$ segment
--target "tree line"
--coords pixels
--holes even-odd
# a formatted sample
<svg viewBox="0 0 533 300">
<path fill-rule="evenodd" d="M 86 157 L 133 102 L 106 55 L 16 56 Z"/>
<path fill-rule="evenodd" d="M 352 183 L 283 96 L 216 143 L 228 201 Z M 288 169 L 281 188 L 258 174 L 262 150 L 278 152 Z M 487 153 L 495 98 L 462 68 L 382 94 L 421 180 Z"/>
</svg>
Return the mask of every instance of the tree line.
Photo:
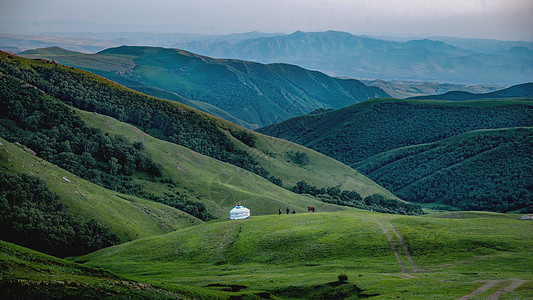
<svg viewBox="0 0 533 300">
<path fill-rule="evenodd" d="M 71 214 L 69 210 L 59 201 L 59 196 L 48 189 L 48 187 L 43 181 L 36 177 L 24 174 L 16 174 L 8 173 L 4 168 L 0 168 L 0 227 L 0 239 L 11 242 L 59 257 L 76 256 L 95 251 L 119 243 L 119 238 L 114 234 L 109 232 L 108 228 L 101 225 L 94 219 L 84 220 Z"/>
<path fill-rule="evenodd" d="M 371 209 L 375 211 L 389 213 L 413 215 L 418 215 L 423 213 L 422 208 L 419 204 L 405 202 L 395 199 L 388 199 L 381 195 L 377 194 L 369 195 L 363 199 L 361 195 L 355 191 L 346 190 L 342 190 L 338 187 L 317 188 L 317 187 L 309 184 L 305 181 L 299 181 L 292 189 L 293 192 L 300 194 L 308 194 L 314 196 L 320 201 L 344 206 L 349 206 L 369 210 Z"/>
</svg>

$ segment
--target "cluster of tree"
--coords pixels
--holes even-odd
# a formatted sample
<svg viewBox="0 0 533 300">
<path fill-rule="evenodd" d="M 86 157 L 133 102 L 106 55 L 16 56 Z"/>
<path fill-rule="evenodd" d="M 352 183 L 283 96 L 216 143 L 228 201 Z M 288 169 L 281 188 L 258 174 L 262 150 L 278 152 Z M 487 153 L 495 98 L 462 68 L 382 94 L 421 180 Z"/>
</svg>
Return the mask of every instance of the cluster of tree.
<svg viewBox="0 0 533 300">
<path fill-rule="evenodd" d="M 38 178 L 24 174 L 12 174 L 0 168 L 0 228 L 0 239 L 11 242 L 59 257 L 74 256 L 85 254 L 106 247 L 116 244 L 120 241 L 117 236 L 109 232 L 108 228 L 101 226 L 94 218 L 86 221 L 72 215 L 59 201 L 59 196 L 48 189 L 47 185 Z"/>
<path fill-rule="evenodd" d="M 131 143 L 121 136 L 110 137 L 104 134 L 98 129 L 89 127 L 65 104 L 44 94 L 36 89 L 26 87 L 17 79 L 3 77 L 0 81 L 0 102 L 2 106 L 0 113 L 0 134 L 8 140 L 26 145 L 40 157 L 57 165 L 83 178 L 110 189 L 131 193 L 139 188 L 128 177 L 135 171 L 144 171 L 156 176 L 161 176 L 164 168 L 142 152 L 144 145 L 140 142 Z"/>
<path fill-rule="evenodd" d="M 187 213 L 204 221 L 208 221 L 214 219 L 214 216 L 209 213 L 204 203 L 191 200 L 185 195 L 181 194 L 177 191 L 175 194 L 167 193 L 163 196 L 159 196 L 142 190 L 136 194 L 137 196 L 157 202 L 176 208 Z M 160 180 L 163 182 L 168 183 L 171 185 L 175 185 L 172 179 L 166 178 Z"/>
<path fill-rule="evenodd" d="M 246 130 L 230 130 L 231 135 L 246 145 L 250 147 L 254 147 L 256 142 L 256 137 L 250 131 Z"/>
<path fill-rule="evenodd" d="M 381 185 L 387 188 L 400 197 L 409 201 L 432 203 L 443 203 L 466 210 L 486 210 L 504 212 L 512 211 L 533 212 L 533 156 L 533 130 L 529 128 L 480 131 L 469 133 L 436 143 L 394 150 L 365 161 L 357 166 L 359 170 Z"/>
<path fill-rule="evenodd" d="M 379 194 L 375 194 L 368 196 L 363 199 L 360 194 L 355 191 L 341 190 L 337 187 L 318 188 L 309 184 L 305 181 L 300 181 L 293 187 L 292 191 L 301 194 L 309 194 L 324 202 L 345 206 L 349 206 L 369 210 L 371 209 L 380 212 L 401 214 L 416 215 L 423 213 L 422 208 L 419 204 L 409 203 L 394 199 L 388 199 Z"/>
<path fill-rule="evenodd" d="M 100 113 L 134 125 L 151 134 L 158 133 L 158 137 L 186 147 L 203 154 L 253 172 L 268 179 L 272 178 L 269 172 L 258 164 L 247 152 L 235 149 L 233 143 L 215 121 L 196 111 L 164 101 L 159 101 L 151 97 L 122 87 L 86 72 L 44 61 L 29 60 L 3 53 L 0 57 L 0 71 L 13 76 L 35 86 L 50 95 L 83 110 Z M 250 144 L 249 138 L 244 139 Z"/>
<path fill-rule="evenodd" d="M 310 159 L 307 153 L 299 151 L 290 151 L 286 152 L 287 157 L 295 164 L 303 166 L 309 164 L 310 160 Z"/>
</svg>

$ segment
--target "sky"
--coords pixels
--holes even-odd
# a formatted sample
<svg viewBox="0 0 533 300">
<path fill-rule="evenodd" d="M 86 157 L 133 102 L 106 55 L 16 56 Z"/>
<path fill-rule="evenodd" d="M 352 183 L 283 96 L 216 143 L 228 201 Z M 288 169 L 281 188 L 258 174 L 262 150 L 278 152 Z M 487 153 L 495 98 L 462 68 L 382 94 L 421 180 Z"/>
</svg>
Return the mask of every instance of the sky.
<svg viewBox="0 0 533 300">
<path fill-rule="evenodd" d="M 0 28 L 0 32 L 15 30 L 5 22 L 57 20 L 74 20 L 80 22 L 91 22 L 107 25 L 82 27 L 71 26 L 52 29 L 56 31 L 107 31 L 130 29 L 150 32 L 182 32 L 212 34 L 253 31 L 290 33 L 297 30 L 310 31 L 341 30 L 357 34 L 372 34 L 426 36 L 450 36 L 474 38 L 488 38 L 504 40 L 520 40 L 533 41 L 533 0 L 271 0 L 84 0 L 0 0 L 0 19 L 5 28 Z M 36 32 L 51 29 L 34 22 L 38 27 L 31 28 Z M 126 24 L 138 26 L 118 26 L 109 24 Z"/>
</svg>

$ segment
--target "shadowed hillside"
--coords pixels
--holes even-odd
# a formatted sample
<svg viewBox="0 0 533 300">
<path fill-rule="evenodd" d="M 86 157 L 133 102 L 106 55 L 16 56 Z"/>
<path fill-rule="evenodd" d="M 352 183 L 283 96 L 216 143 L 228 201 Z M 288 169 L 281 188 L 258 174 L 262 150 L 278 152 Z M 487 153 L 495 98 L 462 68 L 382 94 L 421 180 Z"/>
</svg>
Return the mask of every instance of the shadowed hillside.
<svg viewBox="0 0 533 300">
<path fill-rule="evenodd" d="M 124 46 L 107 49 L 96 54 L 64 54 L 65 50 L 54 48 L 26 51 L 22 55 L 34 58 L 44 58 L 87 70 L 115 81 L 124 85 L 151 95 L 185 103 L 199 109 L 251 128 L 257 128 L 309 112 L 318 108 L 340 108 L 369 99 L 389 96 L 382 90 L 375 87 L 368 87 L 358 80 L 333 78 L 319 72 L 307 70 L 293 65 L 281 64 L 271 64 L 267 65 L 239 60 L 215 59 L 176 49 Z M 200 101 L 207 104 L 202 104 L 194 101 Z M 186 98 L 184 102 L 180 97 Z"/>
<path fill-rule="evenodd" d="M 470 132 L 437 142 L 395 149 L 374 156 L 355 165 L 357 169 L 401 197 L 410 201 L 447 204 L 465 210 L 491 210 L 505 212 L 519 210 L 526 212 L 533 212 L 533 191 L 530 185 L 533 180 L 533 128 L 513 128 L 509 129 L 481 130 Z"/>
</svg>

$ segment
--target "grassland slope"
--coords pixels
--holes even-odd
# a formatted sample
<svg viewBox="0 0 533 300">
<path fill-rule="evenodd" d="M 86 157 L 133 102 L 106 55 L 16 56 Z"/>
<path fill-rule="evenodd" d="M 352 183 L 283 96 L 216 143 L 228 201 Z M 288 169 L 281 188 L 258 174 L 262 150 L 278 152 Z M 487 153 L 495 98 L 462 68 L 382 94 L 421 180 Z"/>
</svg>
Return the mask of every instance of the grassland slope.
<svg viewBox="0 0 533 300">
<path fill-rule="evenodd" d="M 166 235 L 138 240 L 101 250 L 76 259 L 88 265 L 102 267 L 132 279 L 150 283 L 163 281 L 169 284 L 184 284 L 199 286 L 216 283 L 242 285 L 248 288 L 266 290 L 274 294 L 294 288 L 303 288 L 331 281 L 339 274 L 344 274 L 368 294 L 379 294 L 381 298 L 426 299 L 450 299 L 470 294 L 484 280 L 515 278 L 529 281 L 533 278 L 525 266 L 533 263 L 529 254 L 532 249 L 533 228 L 530 222 L 520 221 L 517 216 L 488 213 L 450 213 L 444 215 L 417 217 L 408 217 L 352 210 L 332 213 L 311 213 L 291 215 L 253 217 L 247 220 L 217 221 L 177 231 Z M 527 295 L 531 290 L 531 284 L 527 284 L 512 295 Z"/>
<path fill-rule="evenodd" d="M 99 268 L 89 267 L 51 256 L 6 242 L 0 240 L 0 296 L 4 299 L 134 299 L 228 299 L 232 297 L 245 297 L 249 299 L 259 299 L 259 296 L 249 292 L 225 292 L 202 288 L 197 288 L 189 286 L 175 286 L 171 288 L 130 280 Z"/>
<path fill-rule="evenodd" d="M 24 79 L 26 83 L 37 87 L 57 99 L 82 109 L 107 115 L 132 125 L 151 136 L 184 146 L 192 150 L 218 160 L 231 163 L 238 170 L 248 170 L 268 179 L 279 178 L 285 188 L 291 188 L 299 181 L 304 180 L 318 187 L 338 186 L 342 189 L 355 190 L 363 196 L 374 194 L 381 194 L 388 198 L 397 198 L 389 192 L 349 167 L 323 155 L 292 143 L 258 134 L 221 119 L 206 114 L 179 103 L 150 97 L 128 89 L 90 73 L 44 61 L 30 60 L 3 53 L 1 57 L 0 64 L 2 71 L 15 77 Z M 309 157 L 309 161 L 305 166 L 292 163 L 288 156 L 291 151 L 304 153 Z M 227 176 L 218 169 L 212 169 L 213 177 L 221 174 L 223 185 L 234 176 Z M 130 126 L 126 133 L 134 128 Z M 162 165 L 169 166 L 161 160 Z M 105 126 L 100 128 L 105 131 Z"/>
<path fill-rule="evenodd" d="M 179 229 L 201 223 L 201 221 L 183 212 L 169 206 L 108 190 L 78 177 L 56 166 L 37 157 L 23 147 L 11 143 L 0 138 L 1 143 L 0 150 L 0 166 L 9 172 L 29 174 L 40 178 L 45 181 L 49 188 L 60 196 L 60 201 L 74 214 L 88 220 L 93 218 L 119 236 L 122 241 L 127 241 L 139 238 L 167 233 Z"/>
</svg>

